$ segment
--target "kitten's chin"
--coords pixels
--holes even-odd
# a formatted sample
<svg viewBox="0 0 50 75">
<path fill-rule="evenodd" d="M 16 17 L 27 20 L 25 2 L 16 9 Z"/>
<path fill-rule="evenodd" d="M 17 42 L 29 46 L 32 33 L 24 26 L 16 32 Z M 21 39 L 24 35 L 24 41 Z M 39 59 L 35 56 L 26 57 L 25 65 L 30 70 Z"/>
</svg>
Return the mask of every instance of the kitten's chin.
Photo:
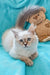
<svg viewBox="0 0 50 75">
<path fill-rule="evenodd" d="M 22 46 L 25 48 L 29 48 L 31 46 Z"/>
<path fill-rule="evenodd" d="M 25 47 L 24 45 L 24 48 L 28 48 L 28 46 Z"/>
</svg>

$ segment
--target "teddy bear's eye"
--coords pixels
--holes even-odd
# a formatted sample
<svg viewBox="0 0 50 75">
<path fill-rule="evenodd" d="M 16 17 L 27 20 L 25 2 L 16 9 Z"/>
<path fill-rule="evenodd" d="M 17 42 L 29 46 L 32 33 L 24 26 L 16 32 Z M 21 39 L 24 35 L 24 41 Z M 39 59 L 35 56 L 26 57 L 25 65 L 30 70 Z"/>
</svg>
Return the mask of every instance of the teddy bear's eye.
<svg viewBox="0 0 50 75">
<path fill-rule="evenodd" d="M 39 14 L 38 15 L 39 17 Z"/>
<path fill-rule="evenodd" d="M 38 18 L 37 14 L 34 18 L 33 16 L 33 19 L 37 19 Z"/>
<path fill-rule="evenodd" d="M 34 20 L 34 17 L 33 18 Z"/>
<path fill-rule="evenodd" d="M 35 17 L 32 18 L 35 19 L 36 19 L 36 15 Z"/>
</svg>

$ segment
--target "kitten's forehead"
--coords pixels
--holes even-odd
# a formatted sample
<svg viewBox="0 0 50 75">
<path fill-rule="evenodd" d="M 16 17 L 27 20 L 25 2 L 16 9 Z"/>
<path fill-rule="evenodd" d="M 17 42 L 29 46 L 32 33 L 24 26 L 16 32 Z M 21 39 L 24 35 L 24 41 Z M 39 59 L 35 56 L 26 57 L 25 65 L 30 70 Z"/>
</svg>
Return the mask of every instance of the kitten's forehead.
<svg viewBox="0 0 50 75">
<path fill-rule="evenodd" d="M 31 33 L 27 31 L 22 31 L 20 32 L 19 32 L 18 36 L 21 37 L 25 36 L 26 35 L 30 35 Z"/>
</svg>

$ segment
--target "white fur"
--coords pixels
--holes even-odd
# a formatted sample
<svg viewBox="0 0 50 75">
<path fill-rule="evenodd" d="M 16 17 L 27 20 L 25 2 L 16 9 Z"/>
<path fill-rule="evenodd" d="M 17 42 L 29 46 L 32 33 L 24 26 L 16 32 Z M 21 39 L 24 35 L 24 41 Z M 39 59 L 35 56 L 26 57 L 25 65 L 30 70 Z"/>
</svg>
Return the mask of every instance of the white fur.
<svg viewBox="0 0 50 75">
<path fill-rule="evenodd" d="M 9 52 L 9 53 L 12 57 L 17 58 L 20 56 L 24 56 L 28 57 L 34 53 L 37 52 L 37 48 L 38 40 L 37 36 L 35 34 L 34 36 L 36 40 L 34 41 L 33 42 L 30 46 L 26 48 L 19 44 L 18 42 L 16 43 L 14 35 L 12 31 L 10 30 L 3 41 L 2 40 L 3 45 L 7 52 Z M 19 36 L 22 37 L 22 35 L 27 34 L 31 34 L 27 31 L 21 31 L 20 33 L 19 31 Z M 11 48 L 10 45 L 12 39 L 13 42 L 13 46 Z M 17 29 L 17 31 L 18 31 L 18 30 Z"/>
</svg>

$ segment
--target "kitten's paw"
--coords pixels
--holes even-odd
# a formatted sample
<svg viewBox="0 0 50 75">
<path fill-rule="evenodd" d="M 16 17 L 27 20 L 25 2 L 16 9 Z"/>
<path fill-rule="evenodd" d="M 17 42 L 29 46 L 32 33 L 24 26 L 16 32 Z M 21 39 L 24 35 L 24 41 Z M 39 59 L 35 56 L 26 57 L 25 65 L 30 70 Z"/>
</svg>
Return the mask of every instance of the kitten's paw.
<svg viewBox="0 0 50 75">
<path fill-rule="evenodd" d="M 28 59 L 26 59 L 25 62 L 28 66 L 32 66 L 33 64 L 32 60 Z"/>
<path fill-rule="evenodd" d="M 36 53 L 32 54 L 29 58 L 32 60 L 34 60 L 38 55 L 37 51 Z"/>
</svg>

